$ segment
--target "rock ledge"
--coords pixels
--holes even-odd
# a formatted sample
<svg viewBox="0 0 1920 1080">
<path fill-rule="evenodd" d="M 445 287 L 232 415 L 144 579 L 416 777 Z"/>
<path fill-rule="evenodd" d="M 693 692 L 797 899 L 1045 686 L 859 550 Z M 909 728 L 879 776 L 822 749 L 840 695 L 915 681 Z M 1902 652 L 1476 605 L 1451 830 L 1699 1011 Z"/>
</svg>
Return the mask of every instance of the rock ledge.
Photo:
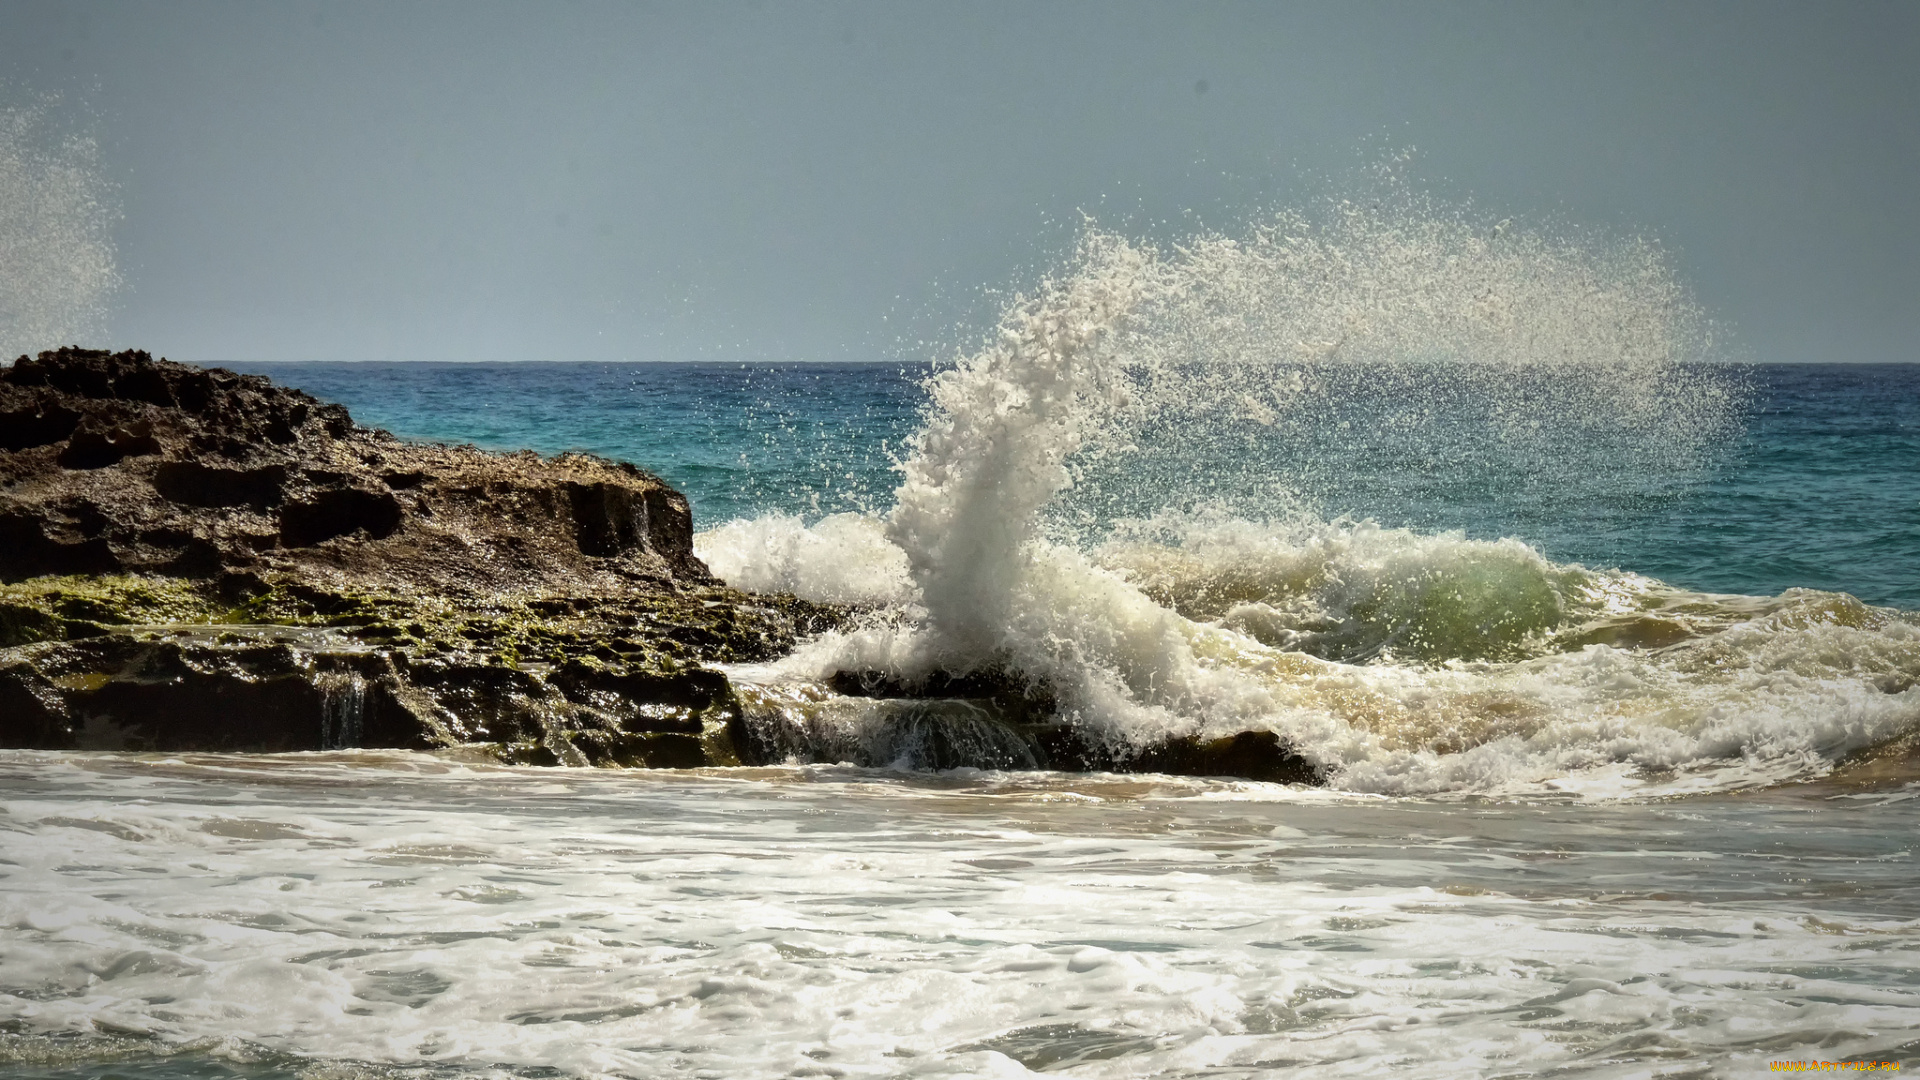
<svg viewBox="0 0 1920 1080">
<path fill-rule="evenodd" d="M 585 455 L 492 454 L 468 447 L 411 444 L 352 423 L 347 411 L 257 377 L 157 360 L 145 353 L 64 349 L 18 360 L 0 375 L 0 746 L 41 748 L 284 751 L 356 746 L 437 749 L 476 745 L 507 761 L 632 765 L 736 764 L 737 701 L 713 663 L 773 659 L 845 613 L 781 596 L 751 596 L 723 586 L 693 554 L 690 510 L 682 494 L 638 468 Z"/>
<path fill-rule="evenodd" d="M 1006 676 L 944 677 L 916 687 L 851 672 L 807 693 L 834 695 L 867 719 L 851 728 L 809 703 L 734 685 L 713 664 L 772 660 L 855 613 L 789 597 L 744 594 L 717 581 L 694 554 L 688 501 L 652 473 L 588 455 L 492 454 L 467 446 L 417 445 L 354 424 L 345 410 L 259 377 L 156 360 L 145 353 L 64 349 L 0 368 L 0 748 L 269 752 L 356 748 L 455 749 L 511 763 L 675 767 L 827 760 L 879 765 L 1150 771 L 1316 783 L 1318 772 L 1269 732 L 1114 749 L 1058 720 L 1050 693 Z"/>
</svg>

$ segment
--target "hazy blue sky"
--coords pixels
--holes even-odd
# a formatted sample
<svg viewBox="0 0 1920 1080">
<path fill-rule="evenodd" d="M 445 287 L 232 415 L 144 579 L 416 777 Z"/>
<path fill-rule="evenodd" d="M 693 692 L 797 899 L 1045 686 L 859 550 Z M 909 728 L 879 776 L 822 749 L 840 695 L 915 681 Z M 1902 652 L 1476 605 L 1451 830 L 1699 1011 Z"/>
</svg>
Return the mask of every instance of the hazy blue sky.
<svg viewBox="0 0 1920 1080">
<path fill-rule="evenodd" d="M 1079 209 L 1167 234 L 1192 218 L 1228 227 L 1263 207 L 1315 199 L 1391 149 L 1412 147 L 1420 187 L 1504 215 L 1543 216 L 1660 236 L 1703 302 L 1758 360 L 1920 361 L 1920 3 L 882 3 L 46 3 L 0 2 L 0 104 L 57 93 L 91 123 L 126 212 L 116 235 L 126 283 L 112 317 L 113 341 L 203 363 L 252 359 L 882 359 L 916 355 L 918 336 L 956 340 L 954 321 L 979 318 L 981 289 L 1028 282 L 1062 253 Z"/>
</svg>

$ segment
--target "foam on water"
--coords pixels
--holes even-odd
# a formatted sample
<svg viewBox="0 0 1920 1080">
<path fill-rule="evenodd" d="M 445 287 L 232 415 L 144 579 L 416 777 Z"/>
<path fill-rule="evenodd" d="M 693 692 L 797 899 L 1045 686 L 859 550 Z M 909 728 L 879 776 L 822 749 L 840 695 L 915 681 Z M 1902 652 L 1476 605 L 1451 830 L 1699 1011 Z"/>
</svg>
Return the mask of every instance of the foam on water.
<svg viewBox="0 0 1920 1080">
<path fill-rule="evenodd" d="M 1668 789 L 1684 772 L 1712 787 L 1750 786 L 1820 773 L 1845 756 L 1920 728 L 1920 627 L 1910 614 L 1865 605 L 1842 594 L 1797 589 L 1769 599 L 1692 593 L 1635 575 L 1554 564 L 1518 541 L 1483 542 L 1347 523 L 1258 523 L 1210 516 L 1178 526 L 1165 517 L 1089 554 L 1055 546 L 1035 548 L 1012 597 L 1011 639 L 1035 651 L 1056 681 L 1080 676 L 1070 708 L 1128 738 L 1268 728 L 1292 739 L 1345 789 L 1399 794 L 1556 789 L 1629 794 Z M 829 635 L 752 677 L 817 681 L 844 669 L 910 674 L 952 659 L 915 614 L 917 602 L 850 633 Z M 1636 775 L 1630 783 L 1587 784 L 1577 777 L 1622 766 Z M 792 577 L 762 584 L 806 593 L 811 571 L 797 566 Z M 1040 649 L 1065 643 L 1082 672 Z M 817 537 L 813 552 L 838 566 L 831 548 Z"/>
<path fill-rule="evenodd" d="M 1777 1058 L 1895 1058 L 1914 1053 L 1920 1030 L 1914 900 L 1903 790 L 1866 798 L 1448 806 L 1200 780 L 962 772 L 936 779 L 826 767 L 681 774 L 472 767 L 407 753 L 164 757 L 0 752 L 0 928 L 0 1076 L 508 1077 L 799 1076 L 1266 1076 L 1290 1066 L 1369 1076 L 1416 1061 L 1436 1076 L 1529 1072 L 1623 1078 L 1666 1067 L 1750 1072 Z"/>
<path fill-rule="evenodd" d="M 120 282 L 110 230 L 119 216 L 112 189 L 100 169 L 94 140 L 82 134 L 62 131 L 53 118 L 51 103 L 0 108 L 0 362 L 62 345 L 91 343 L 103 330 L 107 301 Z"/>
<path fill-rule="evenodd" d="M 906 606 L 916 597 L 904 553 L 888 541 L 881 522 L 867 515 L 845 513 L 829 515 L 809 526 L 794 514 L 772 514 L 749 520 L 736 520 L 699 535 L 696 550 L 714 573 L 741 589 L 766 592 L 787 592 L 818 602 L 875 606 Z"/>
<path fill-rule="evenodd" d="M 1090 229 L 1070 270 L 1012 305 L 986 349 L 929 378 L 924 425 L 910 445 L 894 507 L 886 516 L 741 521 L 698 537 L 698 550 L 737 583 L 889 608 L 866 627 L 817 641 L 777 668 L 776 677 L 813 680 L 851 669 L 907 680 L 995 667 L 1046 684 L 1068 716 L 1122 748 L 1174 735 L 1276 730 L 1349 789 L 1403 794 L 1531 789 L 1626 764 L 1650 781 L 1681 771 L 1737 786 L 1822 771 L 1844 754 L 1908 733 L 1920 720 L 1920 630 L 1909 615 L 1802 589 L 1772 598 L 1695 595 L 1631 574 L 1552 563 L 1520 540 L 1481 541 L 1316 518 L 1284 484 L 1261 483 L 1257 455 L 1242 455 L 1241 483 L 1208 487 L 1201 506 L 1166 462 L 1186 460 L 1231 475 L 1238 425 L 1311 435 L 1328 381 L 1378 380 L 1366 420 L 1385 429 L 1430 423 L 1438 403 L 1474 399 L 1476 424 L 1432 446 L 1435 469 L 1478 441 L 1500 441 L 1508 468 L 1602 484 L 1607 475 L 1694 475 L 1739 426 L 1740 383 L 1711 368 L 1712 334 L 1650 245 L 1571 241 L 1403 198 L 1386 209 L 1343 206 L 1319 222 L 1284 216 L 1240 239 L 1212 235 L 1163 251 Z"/>
</svg>

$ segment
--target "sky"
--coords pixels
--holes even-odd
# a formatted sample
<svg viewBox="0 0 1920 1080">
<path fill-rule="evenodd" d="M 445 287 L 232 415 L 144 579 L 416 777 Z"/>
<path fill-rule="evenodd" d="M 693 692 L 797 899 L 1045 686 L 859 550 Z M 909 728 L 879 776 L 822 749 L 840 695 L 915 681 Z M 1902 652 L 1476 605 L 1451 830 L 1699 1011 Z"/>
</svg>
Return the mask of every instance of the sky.
<svg viewBox="0 0 1920 1080">
<path fill-rule="evenodd" d="M 1701 303 L 1752 361 L 1920 362 L 1920 2 L 1313 3 L 489 3 L 0 1 L 0 106 L 46 106 L 63 130 L 91 135 L 121 213 L 112 230 L 121 278 L 101 342 L 205 364 L 281 360 L 891 360 L 941 357 L 989 324 L 999 291 L 1028 287 L 1066 254 L 1081 218 L 1164 239 L 1334 197 L 1372 165 L 1399 154 L 1414 188 L 1489 213 L 1657 237 Z"/>
</svg>

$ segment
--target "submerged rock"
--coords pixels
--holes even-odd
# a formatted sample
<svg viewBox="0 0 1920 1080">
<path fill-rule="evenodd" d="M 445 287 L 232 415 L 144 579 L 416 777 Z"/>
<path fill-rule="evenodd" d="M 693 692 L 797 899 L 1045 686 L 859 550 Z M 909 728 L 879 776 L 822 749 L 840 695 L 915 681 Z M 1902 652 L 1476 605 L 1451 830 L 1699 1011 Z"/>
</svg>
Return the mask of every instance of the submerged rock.
<svg viewBox="0 0 1920 1080">
<path fill-rule="evenodd" d="M 839 672 L 825 684 L 838 696 L 870 702 L 863 706 L 830 705 L 822 701 L 747 695 L 739 737 L 752 754 L 882 765 L 904 762 L 915 767 L 1047 768 L 1068 771 L 1108 771 L 1234 777 L 1277 783 L 1322 784 L 1325 775 L 1293 746 L 1271 731 L 1244 731 L 1225 736 L 1182 736 L 1140 745 L 1104 739 L 1061 718 L 1051 689 L 1003 670 L 987 669 L 961 675 L 937 672 L 912 684 L 875 672 Z"/>
</svg>

